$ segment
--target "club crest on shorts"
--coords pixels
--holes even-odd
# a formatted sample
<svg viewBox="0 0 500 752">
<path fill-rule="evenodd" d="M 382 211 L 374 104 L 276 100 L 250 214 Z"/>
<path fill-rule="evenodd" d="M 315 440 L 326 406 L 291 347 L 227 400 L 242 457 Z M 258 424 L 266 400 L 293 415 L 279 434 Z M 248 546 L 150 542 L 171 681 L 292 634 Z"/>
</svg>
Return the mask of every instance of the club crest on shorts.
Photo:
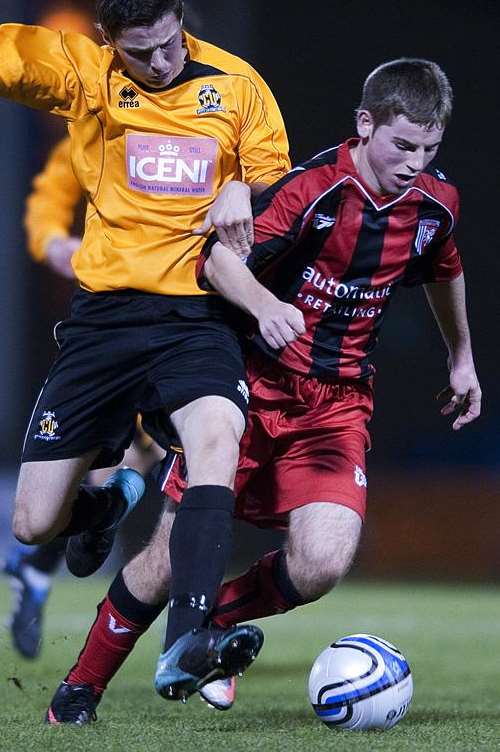
<svg viewBox="0 0 500 752">
<path fill-rule="evenodd" d="M 224 112 L 227 110 L 221 105 L 222 99 L 220 94 L 212 84 L 206 84 L 201 86 L 198 96 L 198 100 L 201 106 L 197 111 L 197 115 L 216 112 Z"/>
<path fill-rule="evenodd" d="M 420 220 L 416 237 L 415 244 L 416 251 L 418 255 L 421 255 L 426 247 L 431 243 L 440 225 L 439 220 L 429 219 Z"/>
<path fill-rule="evenodd" d="M 354 471 L 354 479 L 357 486 L 362 487 L 367 487 L 367 480 L 366 475 L 363 470 L 360 466 L 356 465 Z"/>
<path fill-rule="evenodd" d="M 39 422 L 40 431 L 33 438 L 46 441 L 56 441 L 62 437 L 56 433 L 59 427 L 59 423 L 56 419 L 55 413 L 51 411 L 43 411 L 42 418 Z"/>
</svg>

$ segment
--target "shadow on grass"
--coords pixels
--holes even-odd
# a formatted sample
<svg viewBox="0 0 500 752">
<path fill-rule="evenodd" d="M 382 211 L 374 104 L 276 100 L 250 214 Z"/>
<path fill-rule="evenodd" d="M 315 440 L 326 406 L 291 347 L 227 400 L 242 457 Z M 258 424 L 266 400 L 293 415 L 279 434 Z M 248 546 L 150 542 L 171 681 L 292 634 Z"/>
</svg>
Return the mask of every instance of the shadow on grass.
<svg viewBox="0 0 500 752">
<path fill-rule="evenodd" d="M 137 688 L 132 691 L 117 693 L 112 697 L 110 693 L 97 710 L 101 722 L 123 724 L 133 713 L 135 721 L 161 726 L 167 721 L 172 732 L 183 733 L 188 721 L 190 733 L 215 732 L 224 734 L 233 733 L 266 733 L 292 731 L 317 724 L 317 719 L 306 701 L 302 707 L 293 706 L 277 708 L 266 706 L 266 701 L 256 698 L 246 701 L 237 702 L 231 712 L 219 712 L 209 708 L 196 697 L 192 697 L 186 707 L 179 703 L 172 703 L 159 700 L 150 689 Z M 115 702 L 120 697 L 119 711 Z M 142 709 L 137 713 L 137 707 Z"/>
<path fill-rule="evenodd" d="M 307 676 L 310 669 L 310 667 L 307 663 L 296 661 L 298 662 L 289 662 L 281 664 L 263 663 L 264 662 L 256 663 L 251 669 L 251 677 L 264 677 L 269 676 L 274 680 L 286 677 L 294 678 Z"/>
<path fill-rule="evenodd" d="M 468 711 L 464 706 L 459 710 L 454 711 L 436 710 L 418 710 L 410 711 L 404 722 L 405 727 L 413 725 L 416 726 L 423 723 L 440 723 L 450 721 L 458 721 L 462 722 L 467 721 L 500 721 L 500 709 L 478 710 L 472 710 Z"/>
</svg>

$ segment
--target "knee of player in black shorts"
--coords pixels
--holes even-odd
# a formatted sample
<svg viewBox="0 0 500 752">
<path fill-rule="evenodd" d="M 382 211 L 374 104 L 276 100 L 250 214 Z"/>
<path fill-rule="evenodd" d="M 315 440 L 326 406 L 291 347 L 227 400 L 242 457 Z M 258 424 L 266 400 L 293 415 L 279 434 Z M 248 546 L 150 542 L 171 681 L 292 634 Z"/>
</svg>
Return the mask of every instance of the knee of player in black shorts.
<svg viewBox="0 0 500 752">
<path fill-rule="evenodd" d="M 239 455 L 239 438 L 235 432 L 230 429 L 216 430 L 205 428 L 193 443 L 186 448 L 186 461 L 188 482 L 189 486 L 208 485 L 221 485 L 229 487 L 233 486 Z"/>
<path fill-rule="evenodd" d="M 199 399 L 187 405 L 171 415 L 170 419 L 178 434 L 184 449 L 187 468 L 189 485 L 217 485 L 232 486 L 239 455 L 239 443 L 245 427 L 245 420 L 240 408 L 225 398 L 214 396 Z"/>
<path fill-rule="evenodd" d="M 15 512 L 12 528 L 14 535 L 19 542 L 28 545 L 36 545 L 46 543 L 52 540 L 57 533 L 41 521 L 31 517 L 22 510 Z"/>
</svg>

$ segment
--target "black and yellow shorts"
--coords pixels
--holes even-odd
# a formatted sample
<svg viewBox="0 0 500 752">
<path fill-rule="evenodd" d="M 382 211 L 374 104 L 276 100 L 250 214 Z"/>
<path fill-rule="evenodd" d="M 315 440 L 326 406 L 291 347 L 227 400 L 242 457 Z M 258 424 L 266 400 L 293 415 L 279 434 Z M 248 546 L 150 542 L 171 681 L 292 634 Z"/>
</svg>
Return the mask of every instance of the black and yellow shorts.
<svg viewBox="0 0 500 752">
<path fill-rule="evenodd" d="M 60 323 L 55 331 L 59 352 L 36 404 L 28 429 L 23 450 L 22 462 L 54 460 L 77 457 L 97 447 L 102 449 L 92 467 L 106 467 L 120 462 L 134 435 L 136 416 L 141 412 L 143 428 L 162 446 L 167 449 L 173 439 L 173 429 L 168 418 L 171 413 L 198 398 L 206 396 L 222 396 L 237 405 L 246 419 L 248 398 L 245 369 L 237 333 L 228 323 L 232 310 L 217 296 L 164 296 L 129 290 L 109 293 L 90 293 L 80 289 L 73 298 L 70 318 Z"/>
</svg>

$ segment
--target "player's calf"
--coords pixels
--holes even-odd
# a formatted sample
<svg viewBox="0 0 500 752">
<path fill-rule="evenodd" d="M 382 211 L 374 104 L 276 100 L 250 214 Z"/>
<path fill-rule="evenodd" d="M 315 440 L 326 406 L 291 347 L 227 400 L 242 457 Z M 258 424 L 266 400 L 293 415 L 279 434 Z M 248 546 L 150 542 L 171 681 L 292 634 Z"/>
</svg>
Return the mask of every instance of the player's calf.
<svg viewBox="0 0 500 752">
<path fill-rule="evenodd" d="M 362 527 L 361 517 L 352 509 L 342 504 L 326 502 L 315 502 L 296 509 L 291 512 L 286 560 L 288 574 L 292 583 L 306 603 L 316 600 L 330 591 L 348 572 L 352 564 L 357 548 Z"/>
</svg>

